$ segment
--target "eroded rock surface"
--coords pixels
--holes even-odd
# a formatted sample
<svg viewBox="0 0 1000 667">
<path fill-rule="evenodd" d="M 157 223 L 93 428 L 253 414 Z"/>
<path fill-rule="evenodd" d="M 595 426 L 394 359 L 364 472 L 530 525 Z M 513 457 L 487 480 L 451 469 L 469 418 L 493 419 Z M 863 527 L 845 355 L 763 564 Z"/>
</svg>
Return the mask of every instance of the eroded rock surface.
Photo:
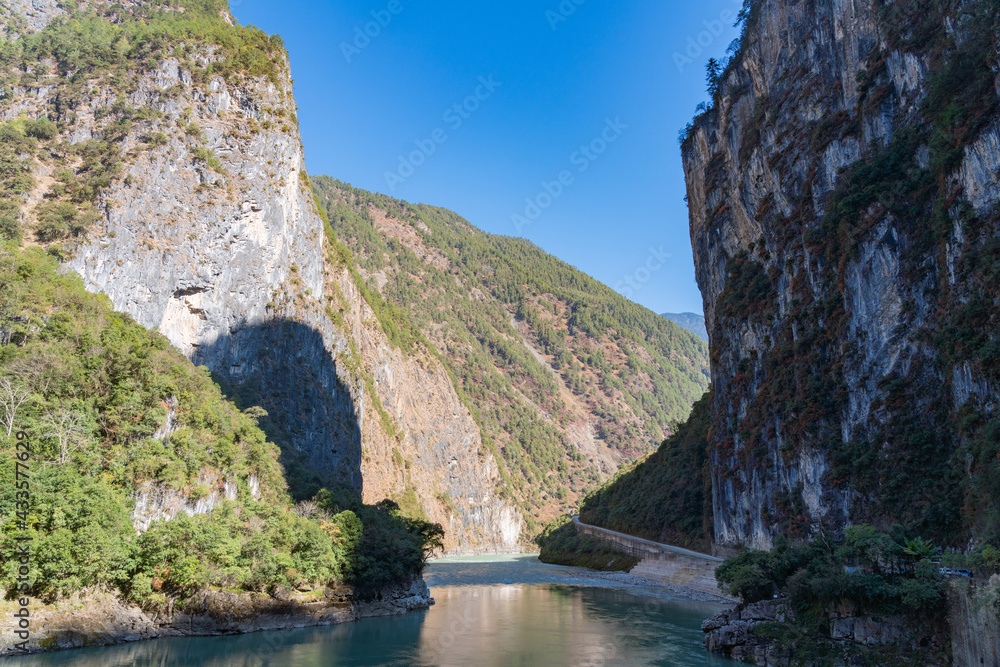
<svg viewBox="0 0 1000 667">
<path fill-rule="evenodd" d="M 961 530 L 977 530 L 978 514 L 971 512 L 962 528 L 958 478 L 989 464 L 970 453 L 967 470 L 949 460 L 978 437 L 970 430 L 958 437 L 950 424 L 963 409 L 985 420 L 997 417 L 998 384 L 984 352 L 955 341 L 962 336 L 991 336 L 997 324 L 989 318 L 966 317 L 977 305 L 996 313 L 995 293 L 981 271 L 1000 227 L 997 214 L 1000 120 L 996 114 L 976 119 L 978 129 L 954 158 L 946 157 L 934 134 L 951 131 L 927 100 L 933 86 L 947 96 L 967 83 L 945 83 L 954 44 L 971 43 L 983 24 L 969 18 L 990 3 L 967 3 L 926 13 L 910 3 L 759 1 L 755 7 L 741 57 L 721 81 L 716 107 L 696 122 L 683 148 L 695 262 L 711 339 L 714 422 L 711 440 L 715 539 L 722 546 L 770 548 L 777 533 L 806 537 L 821 526 L 837 531 L 848 523 L 904 522 L 961 542 Z M 989 110 L 999 94 L 995 81 L 983 87 L 981 100 L 962 108 Z"/>
</svg>

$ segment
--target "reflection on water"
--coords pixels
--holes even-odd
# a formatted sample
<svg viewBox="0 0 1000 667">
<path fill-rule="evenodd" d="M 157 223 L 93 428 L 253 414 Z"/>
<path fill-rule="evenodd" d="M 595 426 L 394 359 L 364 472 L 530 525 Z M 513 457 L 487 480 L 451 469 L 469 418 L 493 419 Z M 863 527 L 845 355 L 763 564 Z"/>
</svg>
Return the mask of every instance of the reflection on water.
<svg viewBox="0 0 1000 667">
<path fill-rule="evenodd" d="M 467 559 L 437 562 L 430 566 L 427 577 L 437 604 L 429 610 L 398 617 L 371 619 L 337 626 L 226 637 L 164 639 L 114 647 L 73 651 L 6 659 L 5 663 L 14 667 L 39 666 L 95 667 L 188 665 L 200 667 L 258 667 L 381 666 L 458 667 L 652 665 L 697 666 L 729 663 L 704 652 L 700 622 L 719 607 L 633 594 L 624 590 L 553 583 L 586 574 L 575 568 L 551 568 L 531 559 L 497 558 L 471 562 Z M 521 578 L 529 583 L 493 583 Z"/>
<path fill-rule="evenodd" d="M 463 666 L 551 665 L 555 666 L 652 665 L 690 666 L 720 664 L 724 662 L 707 654 L 702 644 L 700 625 L 707 615 L 683 602 L 636 596 L 620 590 L 575 587 L 552 584 L 516 585 L 484 587 L 448 587 L 433 590 L 443 613 L 437 614 L 437 607 L 428 614 L 421 629 L 418 665 Z"/>
</svg>

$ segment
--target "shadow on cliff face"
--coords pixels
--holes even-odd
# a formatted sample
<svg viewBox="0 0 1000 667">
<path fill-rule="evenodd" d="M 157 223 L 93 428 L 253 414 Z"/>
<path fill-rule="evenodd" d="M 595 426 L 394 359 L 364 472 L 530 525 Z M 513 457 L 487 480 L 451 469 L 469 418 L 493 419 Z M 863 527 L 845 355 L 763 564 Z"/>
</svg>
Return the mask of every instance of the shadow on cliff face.
<svg viewBox="0 0 1000 667">
<path fill-rule="evenodd" d="M 279 446 L 290 492 L 296 500 L 311 498 L 320 488 L 341 485 L 350 487 L 360 495 L 362 491 L 360 411 L 349 388 L 339 376 L 333 356 L 326 349 L 323 338 L 315 329 L 295 321 L 284 319 L 246 327 L 217 339 L 214 343 L 197 348 L 191 359 L 195 364 L 207 366 L 225 394 L 242 410 L 258 405 L 269 413 L 258 421 L 269 439 Z"/>
</svg>

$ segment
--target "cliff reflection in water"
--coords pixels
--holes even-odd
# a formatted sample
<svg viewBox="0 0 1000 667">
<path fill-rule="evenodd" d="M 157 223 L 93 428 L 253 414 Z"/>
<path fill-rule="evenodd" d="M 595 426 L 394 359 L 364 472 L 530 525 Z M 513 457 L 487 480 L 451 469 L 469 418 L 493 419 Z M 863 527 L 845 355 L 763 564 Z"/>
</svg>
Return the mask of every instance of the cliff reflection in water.
<svg viewBox="0 0 1000 667">
<path fill-rule="evenodd" d="M 707 665 L 724 663 L 704 653 L 700 625 L 705 616 L 700 604 L 639 597 L 623 591 L 598 588 L 583 588 L 550 584 L 479 587 L 452 587 L 433 590 L 439 607 L 429 612 L 421 628 L 419 664 L 447 666 L 553 665 L 578 666 L 629 665 Z"/>
</svg>

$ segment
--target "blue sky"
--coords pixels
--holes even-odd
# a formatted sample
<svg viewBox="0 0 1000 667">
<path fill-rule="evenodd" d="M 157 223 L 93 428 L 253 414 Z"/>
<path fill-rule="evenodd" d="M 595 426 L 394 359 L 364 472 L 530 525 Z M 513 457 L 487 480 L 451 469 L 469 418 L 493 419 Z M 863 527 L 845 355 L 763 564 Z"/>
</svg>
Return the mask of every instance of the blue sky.
<svg viewBox="0 0 1000 667">
<path fill-rule="evenodd" d="M 694 276 L 683 175 L 676 136 L 705 97 L 704 64 L 710 56 L 721 57 L 736 34 L 732 24 L 742 0 L 705 0 L 695 3 L 594 0 L 511 0 L 501 3 L 405 0 L 282 0 L 230 0 L 237 20 L 281 35 L 290 53 L 299 120 L 310 174 L 328 174 L 362 188 L 454 210 L 485 231 L 525 238 L 656 312 L 703 311 Z"/>
</svg>

